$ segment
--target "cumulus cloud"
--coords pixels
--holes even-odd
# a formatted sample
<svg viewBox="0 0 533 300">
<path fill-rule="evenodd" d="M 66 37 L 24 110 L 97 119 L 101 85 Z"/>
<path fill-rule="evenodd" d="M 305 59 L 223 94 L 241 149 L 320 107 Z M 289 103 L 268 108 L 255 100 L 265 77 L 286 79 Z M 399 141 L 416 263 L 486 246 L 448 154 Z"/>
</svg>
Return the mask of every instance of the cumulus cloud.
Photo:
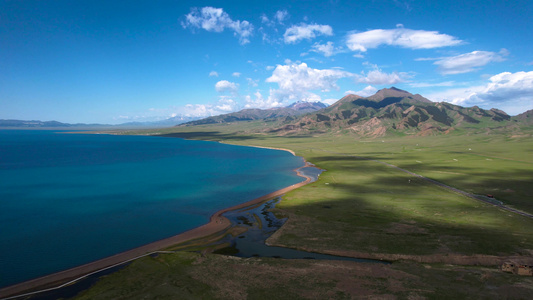
<svg viewBox="0 0 533 300">
<path fill-rule="evenodd" d="M 244 107 L 247 108 L 254 108 L 267 109 L 275 107 L 279 107 L 283 105 L 285 103 L 280 102 L 275 98 L 277 97 L 270 96 L 266 98 L 263 97 L 261 93 L 258 90 L 253 96 L 247 95 L 245 98 L 245 103 Z M 272 96 L 273 91 L 272 88 L 270 92 Z"/>
<path fill-rule="evenodd" d="M 438 59 L 434 64 L 439 66 L 439 72 L 444 75 L 465 73 L 470 72 L 476 71 L 481 67 L 486 65 L 492 62 L 500 62 L 506 59 L 503 57 L 508 54 L 507 50 L 503 49 L 498 53 L 486 51 L 475 51 L 455 56 L 442 58 Z"/>
<path fill-rule="evenodd" d="M 233 75 L 232 76 L 236 77 L 240 77 L 241 73 L 239 72 L 235 72 L 231 74 Z"/>
<path fill-rule="evenodd" d="M 235 100 L 230 97 L 226 96 L 220 96 L 219 100 L 213 104 L 188 104 L 183 107 L 179 108 L 179 114 L 190 117 L 206 117 L 218 115 L 227 113 L 232 112 L 238 110 L 239 106 Z"/>
<path fill-rule="evenodd" d="M 348 77 L 352 77 L 353 73 L 335 69 L 315 69 L 308 67 L 306 63 L 301 63 L 299 64 L 290 62 L 289 64 L 283 65 L 277 65 L 273 72 L 271 77 L 267 78 L 265 82 L 277 83 L 280 89 L 294 93 L 311 90 L 317 90 L 328 91 L 332 89 L 338 90 L 339 88 L 335 83 L 341 78 Z"/>
<path fill-rule="evenodd" d="M 453 89 L 428 95 L 427 97 L 435 101 L 443 101 L 464 106 L 470 106 L 477 105 L 484 108 L 496 108 L 501 109 L 512 115 L 518 114 L 533 108 L 533 71 L 528 72 L 515 72 L 517 73 L 504 72 L 490 77 L 488 83 L 484 85 L 468 87 L 468 88 Z"/>
<path fill-rule="evenodd" d="M 382 45 L 398 46 L 400 47 L 412 49 L 427 49 L 458 45 L 463 41 L 446 34 L 442 34 L 437 31 L 414 30 L 401 27 L 393 29 L 378 29 L 357 33 L 352 33 L 347 35 L 346 42 L 347 47 L 353 51 L 365 52 L 369 49 L 376 48 Z"/>
<path fill-rule="evenodd" d="M 212 71 L 209 73 L 209 77 L 218 77 L 219 75 L 216 71 Z"/>
<path fill-rule="evenodd" d="M 216 83 L 215 86 L 216 91 L 221 93 L 224 92 L 229 92 L 235 94 L 236 94 L 238 90 L 238 84 L 225 80 L 221 80 Z"/>
<path fill-rule="evenodd" d="M 270 77 L 266 79 L 266 82 L 277 83 L 279 88 L 270 90 L 270 94 L 268 100 L 269 102 L 286 103 L 296 101 L 321 101 L 321 97 L 311 91 L 319 90 L 325 92 L 339 89 L 337 83 L 338 79 L 355 76 L 352 73 L 336 69 L 316 69 L 308 67 L 306 63 L 294 63 L 289 61 L 284 65 L 277 65 Z"/>
<path fill-rule="evenodd" d="M 226 96 L 221 96 L 218 102 L 214 105 L 214 109 L 219 112 L 226 113 L 232 112 L 236 110 L 238 106 L 237 102 L 230 97 Z"/>
<path fill-rule="evenodd" d="M 355 75 L 356 82 L 369 84 L 380 85 L 390 85 L 398 83 L 404 82 L 410 77 L 407 73 L 403 72 L 399 72 L 386 73 L 381 71 L 381 70 L 377 68 L 366 73 L 362 72 L 361 75 Z"/>
<path fill-rule="evenodd" d="M 359 91 L 355 91 L 349 90 L 351 91 L 346 91 L 345 94 L 346 95 L 352 94 L 364 97 L 367 97 L 375 94 L 378 90 L 378 89 L 370 85 Z"/>
<path fill-rule="evenodd" d="M 297 43 L 304 39 L 310 40 L 314 38 L 318 35 L 322 35 L 329 36 L 333 35 L 333 31 L 331 26 L 327 25 L 309 24 L 303 23 L 299 25 L 294 25 L 287 29 L 284 34 L 284 41 L 286 44 Z"/>
<path fill-rule="evenodd" d="M 210 32 L 221 32 L 225 29 L 232 30 L 239 40 L 242 45 L 249 43 L 249 38 L 253 35 L 254 26 L 246 20 L 242 21 L 238 20 L 234 21 L 230 17 L 222 8 L 204 7 L 200 9 L 196 8 L 192 8 L 190 13 L 185 16 L 185 21 L 181 22 L 182 28 L 201 28 Z"/>
</svg>

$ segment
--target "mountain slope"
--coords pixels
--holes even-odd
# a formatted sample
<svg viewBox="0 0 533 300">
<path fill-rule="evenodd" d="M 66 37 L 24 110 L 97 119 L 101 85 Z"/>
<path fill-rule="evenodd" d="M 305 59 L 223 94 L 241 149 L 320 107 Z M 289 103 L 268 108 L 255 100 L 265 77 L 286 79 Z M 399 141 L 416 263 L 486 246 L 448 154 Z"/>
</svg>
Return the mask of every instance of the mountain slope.
<svg viewBox="0 0 533 300">
<path fill-rule="evenodd" d="M 526 124 L 533 125 L 533 110 L 529 110 L 525 112 L 514 117 L 513 116 L 513 120 L 516 120 L 516 122 L 521 122 Z"/>
<path fill-rule="evenodd" d="M 364 136 L 382 136 L 388 134 L 426 135 L 444 133 L 460 129 L 499 128 L 503 126 L 512 126 L 511 117 L 504 112 L 496 109 L 485 110 L 476 106 L 467 108 L 447 103 L 435 103 L 419 95 L 414 95 L 410 93 L 393 87 L 394 88 L 380 90 L 376 94 L 366 98 L 355 95 L 347 95 L 329 107 L 287 123 L 283 127 L 273 130 L 281 134 L 292 134 L 316 132 L 349 132 Z M 527 119 L 525 115 L 521 120 Z"/>
<path fill-rule="evenodd" d="M 294 117 L 319 110 L 326 107 L 326 105 L 320 102 L 296 102 L 286 107 L 266 109 L 267 110 L 259 109 L 246 109 L 236 112 L 210 117 L 185 123 L 183 126 L 189 126 L 209 124 L 225 123 L 258 120 L 278 120 L 291 121 L 295 119 Z"/>
</svg>

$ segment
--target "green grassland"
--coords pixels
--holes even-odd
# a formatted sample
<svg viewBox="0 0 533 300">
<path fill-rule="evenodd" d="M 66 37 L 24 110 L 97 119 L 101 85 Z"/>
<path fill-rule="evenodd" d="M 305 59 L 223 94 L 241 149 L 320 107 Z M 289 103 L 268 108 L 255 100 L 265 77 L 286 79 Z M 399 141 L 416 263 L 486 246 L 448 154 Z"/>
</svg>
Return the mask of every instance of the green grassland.
<svg viewBox="0 0 533 300">
<path fill-rule="evenodd" d="M 332 261 L 296 260 L 286 260 L 270 258 L 253 258 L 245 259 L 211 254 L 204 256 L 194 253 L 183 252 L 175 254 L 167 254 L 139 259 L 126 268 L 102 279 L 92 288 L 81 293 L 76 299 L 503 299 L 527 299 L 532 294 L 533 278 L 517 276 L 501 272 L 494 268 L 432 264 L 418 264 L 410 262 L 400 262 L 390 265 Z"/>
<path fill-rule="evenodd" d="M 379 295 L 392 298 L 427 297 L 433 299 L 466 298 L 524 298 L 533 292 L 532 278 L 498 272 L 497 257 L 515 257 L 529 259 L 533 256 L 533 220 L 450 191 L 380 162 L 385 162 L 474 194 L 491 194 L 506 205 L 533 214 L 533 141 L 530 135 L 453 133 L 449 135 L 419 137 L 411 136 L 364 139 L 348 135 L 323 134 L 318 136 L 307 135 L 286 137 L 253 133 L 244 129 L 267 127 L 264 122 L 246 122 L 218 126 L 180 127 L 156 131 L 161 134 L 237 144 L 291 149 L 325 171 L 318 181 L 284 195 L 281 203 L 277 205 L 276 213 L 290 217 L 286 224 L 267 241 L 272 244 L 321 252 L 391 259 L 395 261 L 392 265 L 371 266 L 352 263 L 341 266 L 333 262 L 295 261 L 268 259 L 239 259 L 210 254 L 202 258 L 190 253 L 164 256 L 164 263 L 154 258 L 146 258 L 104 280 L 85 294 L 89 299 L 101 294 L 105 298 L 130 298 L 125 290 L 138 288 L 141 295 L 151 298 L 152 292 L 160 291 L 163 299 L 167 289 L 177 291 L 190 298 L 260 298 L 283 291 L 277 298 L 350 298 L 356 295 Z M 216 270 L 220 280 L 208 280 L 192 274 Z M 167 277 L 136 284 L 129 282 L 137 278 L 149 278 L 162 272 Z M 245 295 L 238 295 L 223 288 L 224 284 L 243 288 Z M 270 288 L 263 287 L 267 281 L 277 286 Z M 126 295 L 108 294 L 112 290 Z M 153 271 L 161 267 L 165 272 Z"/>
</svg>

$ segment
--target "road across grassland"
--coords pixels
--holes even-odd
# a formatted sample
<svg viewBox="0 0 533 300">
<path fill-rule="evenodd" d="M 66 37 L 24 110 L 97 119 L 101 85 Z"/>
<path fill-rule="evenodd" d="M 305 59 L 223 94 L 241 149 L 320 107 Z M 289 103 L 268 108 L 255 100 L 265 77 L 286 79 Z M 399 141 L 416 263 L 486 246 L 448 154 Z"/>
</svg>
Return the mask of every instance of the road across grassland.
<svg viewBox="0 0 533 300">
<path fill-rule="evenodd" d="M 327 150 L 316 148 L 312 148 L 310 149 L 324 152 L 348 157 L 352 157 L 356 159 L 365 160 L 375 162 L 396 169 L 421 179 L 425 181 L 441 187 L 449 191 L 460 194 L 473 199 L 486 203 L 507 211 L 533 219 L 533 215 L 507 206 L 500 201 L 494 200 L 483 199 L 483 196 L 475 195 L 467 192 L 447 185 L 437 181 L 415 173 L 392 164 L 377 160 L 355 155 Z"/>
</svg>

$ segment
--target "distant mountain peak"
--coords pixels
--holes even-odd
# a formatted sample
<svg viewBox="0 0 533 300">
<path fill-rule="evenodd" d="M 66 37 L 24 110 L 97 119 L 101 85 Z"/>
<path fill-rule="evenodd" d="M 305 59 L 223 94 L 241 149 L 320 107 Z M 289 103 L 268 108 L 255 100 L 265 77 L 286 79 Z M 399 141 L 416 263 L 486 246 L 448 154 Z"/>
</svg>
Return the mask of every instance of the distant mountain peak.
<svg viewBox="0 0 533 300">
<path fill-rule="evenodd" d="M 410 97 L 414 96 L 410 93 L 406 91 L 393 87 L 389 88 L 387 88 L 381 89 L 367 99 L 374 101 L 380 101 L 386 98 L 394 97 L 398 97 L 402 98 L 406 97 Z"/>
<path fill-rule="evenodd" d="M 378 102 L 382 101 L 386 99 L 390 100 L 390 98 L 407 98 L 413 100 L 417 102 L 432 103 L 431 101 L 418 94 L 414 95 L 409 92 L 400 89 L 395 87 L 385 88 L 378 91 L 373 95 L 366 98 L 372 101 Z"/>
<path fill-rule="evenodd" d="M 407 91 L 399 89 L 395 87 L 391 87 L 390 90 L 401 91 L 399 92 L 409 93 Z"/>
</svg>

